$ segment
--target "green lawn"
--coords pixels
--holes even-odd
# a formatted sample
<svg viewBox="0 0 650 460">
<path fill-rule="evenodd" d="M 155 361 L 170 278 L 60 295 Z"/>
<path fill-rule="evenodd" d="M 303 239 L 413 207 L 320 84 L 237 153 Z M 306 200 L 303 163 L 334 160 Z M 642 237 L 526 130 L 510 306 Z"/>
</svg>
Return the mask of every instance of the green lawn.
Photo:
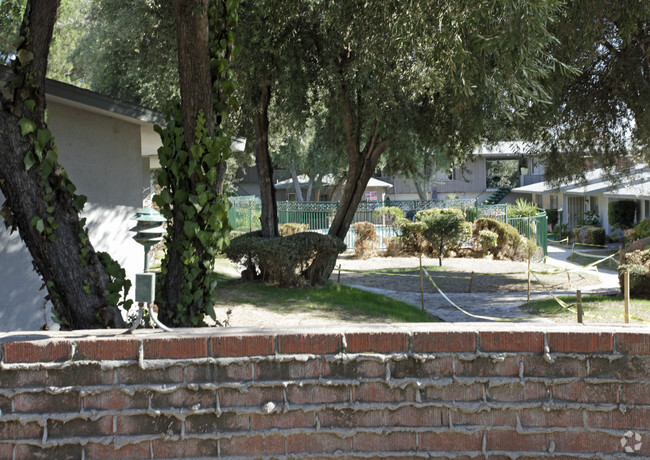
<svg viewBox="0 0 650 460">
<path fill-rule="evenodd" d="M 596 249 L 586 246 L 576 244 L 573 249 L 578 252 L 573 254 L 569 259 L 570 261 L 583 266 L 588 265 L 617 253 L 619 250 L 605 249 Z M 616 270 L 618 266 L 618 255 L 597 265 L 600 269 Z"/>
<path fill-rule="evenodd" d="M 592 323 L 624 323 L 624 299 L 620 296 L 586 295 L 582 299 L 584 313 L 583 322 L 587 324 Z M 572 306 L 570 310 L 563 309 L 553 298 L 531 302 L 523 307 L 528 312 L 552 319 L 559 322 L 577 322 L 576 301 L 576 296 L 559 296 L 561 300 Z M 650 324 L 650 300 L 631 299 L 629 312 L 631 323 L 644 324 Z"/>
</svg>

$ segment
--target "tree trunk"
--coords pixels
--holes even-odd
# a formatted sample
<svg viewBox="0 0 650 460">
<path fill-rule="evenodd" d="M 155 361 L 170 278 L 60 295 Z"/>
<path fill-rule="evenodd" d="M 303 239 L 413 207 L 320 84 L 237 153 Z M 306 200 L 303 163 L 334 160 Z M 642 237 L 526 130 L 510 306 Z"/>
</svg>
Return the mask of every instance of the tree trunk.
<svg viewBox="0 0 650 460">
<path fill-rule="evenodd" d="M 314 178 L 310 176 L 306 193 L 306 201 L 312 201 L 312 192 L 314 184 Z"/>
<path fill-rule="evenodd" d="M 262 237 L 279 237 L 277 203 L 275 189 L 273 182 L 273 168 L 269 151 L 268 136 L 269 127 L 268 112 L 271 96 L 270 86 L 265 73 L 260 76 L 259 99 L 257 102 L 258 108 L 254 114 L 256 166 L 260 185 L 261 207 L 261 225 Z"/>
<path fill-rule="evenodd" d="M 45 102 L 44 87 L 50 41 L 60 1 L 50 0 L 32 0 L 27 3 L 21 33 L 25 39 L 17 51 L 18 60 L 12 64 L 17 78 L 13 101 L 2 100 L 0 120 L 0 188 L 6 198 L 3 213 L 7 226 L 17 228 L 33 259 L 34 266 L 45 282 L 51 300 L 64 328 L 75 329 L 125 325 L 118 308 L 111 305 L 106 301 L 107 287 L 111 280 L 94 249 L 87 240 L 77 212 L 71 204 L 74 196 L 66 187 L 71 185 L 58 163 L 54 163 L 54 169 L 48 174 L 43 173 L 42 163 L 37 162 L 27 170 L 24 160 L 28 151 L 33 150 L 34 134 L 22 135 L 19 121 L 27 119 L 35 123 L 36 129 L 47 130 L 44 118 Z M 53 231 L 47 238 L 47 232 L 32 224 L 39 219 L 53 219 L 47 224 Z M 33 111 L 28 108 L 26 101 L 36 101 Z M 53 143 L 49 140 L 44 149 L 53 150 Z M 46 193 L 45 187 L 52 188 L 52 193 Z"/>
<path fill-rule="evenodd" d="M 304 197 L 303 197 L 301 185 L 294 165 L 290 165 L 289 168 L 291 175 L 295 193 L 296 195 L 296 200 L 301 202 L 304 201 Z"/>
<path fill-rule="evenodd" d="M 209 26 L 207 10 L 208 0 L 197 0 L 191 1 L 173 0 L 178 47 L 178 66 L 185 141 L 185 150 L 191 155 L 190 147 L 195 143 L 196 122 L 201 112 L 205 118 L 209 137 L 214 135 L 213 110 L 213 94 L 211 76 L 209 48 Z M 173 244 L 167 245 L 168 255 L 167 271 L 162 291 L 165 300 L 159 311 L 159 319 L 169 325 L 173 324 L 172 319 L 176 317 L 175 310 L 180 301 L 184 280 L 184 265 L 179 250 Z M 180 207 L 174 207 L 170 235 L 172 242 L 184 229 L 184 218 Z M 195 191 L 198 180 L 194 174 L 190 179 L 190 190 Z M 204 252 L 197 255 L 202 259 L 208 257 Z"/>
</svg>

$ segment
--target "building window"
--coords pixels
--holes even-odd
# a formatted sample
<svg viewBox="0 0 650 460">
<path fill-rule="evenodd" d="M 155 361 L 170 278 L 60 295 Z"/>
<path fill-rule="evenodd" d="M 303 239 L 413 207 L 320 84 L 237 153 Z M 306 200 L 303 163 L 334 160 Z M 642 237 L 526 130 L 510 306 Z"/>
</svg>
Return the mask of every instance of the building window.
<svg viewBox="0 0 650 460">
<path fill-rule="evenodd" d="M 447 174 L 447 179 L 451 181 L 456 180 L 457 178 L 457 172 L 456 168 L 450 168 L 450 169 Z"/>
<path fill-rule="evenodd" d="M 550 209 L 558 209 L 558 196 L 553 194 L 551 195 L 550 196 Z"/>
</svg>

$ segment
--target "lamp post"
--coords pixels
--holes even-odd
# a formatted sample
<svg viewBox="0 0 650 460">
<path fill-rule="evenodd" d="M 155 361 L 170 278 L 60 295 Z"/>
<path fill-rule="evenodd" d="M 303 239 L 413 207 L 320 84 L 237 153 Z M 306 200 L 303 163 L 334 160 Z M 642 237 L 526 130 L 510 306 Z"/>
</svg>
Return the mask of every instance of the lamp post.
<svg viewBox="0 0 650 460">
<path fill-rule="evenodd" d="M 152 208 L 148 207 L 138 211 L 132 218 L 137 221 L 137 225 L 130 230 L 136 232 L 136 234 L 133 239 L 144 246 L 144 271 L 148 273 L 149 267 L 149 252 L 151 247 L 161 241 L 165 232 L 163 224 L 166 220 L 159 212 Z"/>
</svg>

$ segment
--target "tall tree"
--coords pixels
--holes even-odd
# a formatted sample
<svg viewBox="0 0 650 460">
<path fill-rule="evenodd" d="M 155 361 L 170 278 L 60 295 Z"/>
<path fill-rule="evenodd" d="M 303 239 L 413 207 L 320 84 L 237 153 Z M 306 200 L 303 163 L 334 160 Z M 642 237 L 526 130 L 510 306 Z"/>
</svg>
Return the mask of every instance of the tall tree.
<svg viewBox="0 0 650 460">
<path fill-rule="evenodd" d="M 536 106 L 523 131 L 532 141 L 538 142 L 546 167 L 545 178 L 553 182 L 583 179 L 585 172 L 600 166 L 613 181 L 636 162 L 650 162 L 650 3 L 645 0 L 627 0 L 619 2 L 604 0 L 576 0 L 567 3 L 564 13 L 551 27 L 558 40 L 551 51 L 555 57 L 573 67 L 574 72 L 566 72 L 560 67 L 548 75 L 552 103 Z"/>
<path fill-rule="evenodd" d="M 329 113 L 343 138 L 340 148 L 346 152 L 348 159 L 348 175 L 340 205 L 329 232 L 333 236 L 344 239 L 369 179 L 376 168 L 383 153 L 387 151 L 394 155 L 408 155 L 415 142 L 429 148 L 435 148 L 449 158 L 463 160 L 481 139 L 486 120 L 495 112 L 521 117 L 531 101 L 544 100 L 549 96 L 540 81 L 556 62 L 547 49 L 553 38 L 547 27 L 558 12 L 558 2 L 554 0 L 531 3 L 518 0 L 498 2 L 471 2 L 457 1 L 411 2 L 394 1 L 377 3 L 347 0 L 338 2 L 315 2 L 318 18 L 318 48 L 321 52 L 319 64 L 320 87 L 327 90 Z"/>
<path fill-rule="evenodd" d="M 8 229 L 18 230 L 32 256 L 35 268 L 42 277 L 55 312 L 64 328 L 88 328 L 124 325 L 118 306 L 122 289 L 131 285 L 124 277 L 124 271 L 105 254 L 96 253 L 90 242 L 83 222 L 78 215 L 85 202 L 85 197 L 75 194 L 75 188 L 58 162 L 55 146 L 45 120 L 46 103 L 44 89 L 50 43 L 60 2 L 53 0 L 29 0 L 26 5 L 14 58 L 11 62 L 14 77 L 11 83 L 13 98 L 9 100 L 2 98 L 0 120 L 0 189 L 7 199 L 1 211 Z"/>
</svg>

